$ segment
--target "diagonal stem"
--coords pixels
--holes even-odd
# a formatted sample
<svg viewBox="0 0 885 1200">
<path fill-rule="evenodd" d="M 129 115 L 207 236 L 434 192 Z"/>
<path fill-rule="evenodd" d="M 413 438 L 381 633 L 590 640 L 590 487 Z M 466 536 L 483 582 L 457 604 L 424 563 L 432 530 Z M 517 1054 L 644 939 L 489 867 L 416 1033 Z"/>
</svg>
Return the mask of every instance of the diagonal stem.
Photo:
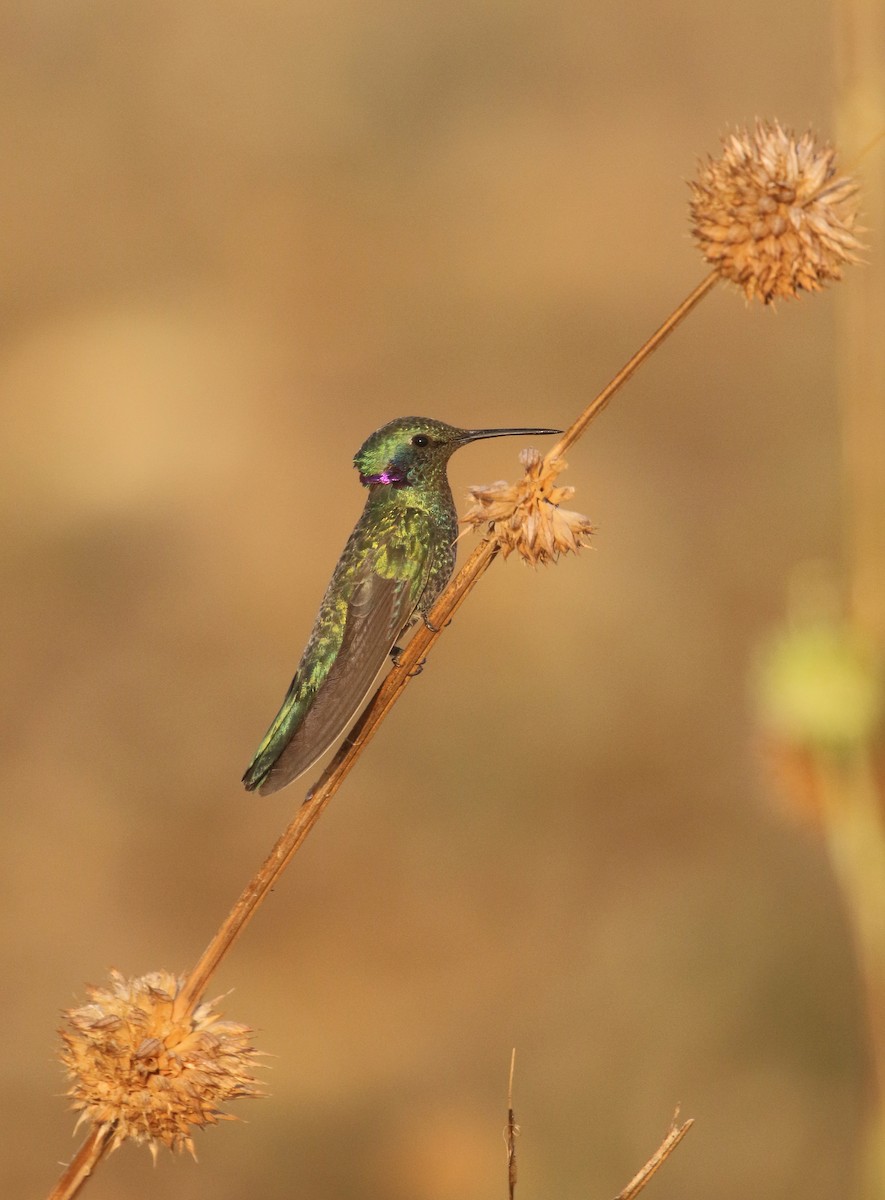
<svg viewBox="0 0 885 1200">
<path fill-rule="evenodd" d="M 546 462 L 551 463 L 562 455 L 584 432 L 587 427 L 601 412 L 615 393 L 623 386 L 645 359 L 650 356 L 696 306 L 721 278 L 714 270 L 697 286 L 629 360 L 564 433 L 558 442 L 545 456 Z"/>
<path fill-rule="evenodd" d="M 67 1166 L 49 1195 L 47 1200 L 70 1200 L 77 1195 L 96 1167 L 112 1148 L 115 1131 L 115 1123 L 107 1123 L 93 1126 L 72 1160 Z"/>
<path fill-rule="evenodd" d="M 669 1131 L 661 1144 L 652 1156 L 621 1193 L 614 1200 L 633 1200 L 645 1186 L 682 1140 L 694 1123 L 693 1118 L 686 1121 L 679 1127 L 676 1123 L 679 1113 L 678 1107 Z"/>
</svg>

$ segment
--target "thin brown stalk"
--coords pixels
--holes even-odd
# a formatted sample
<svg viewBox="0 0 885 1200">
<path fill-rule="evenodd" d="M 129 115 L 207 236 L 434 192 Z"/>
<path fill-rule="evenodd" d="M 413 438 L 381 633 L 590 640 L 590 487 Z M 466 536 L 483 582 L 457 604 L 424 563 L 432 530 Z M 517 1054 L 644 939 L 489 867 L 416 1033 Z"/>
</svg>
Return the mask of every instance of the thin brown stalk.
<svg viewBox="0 0 885 1200">
<path fill-rule="evenodd" d="M 615 1200 L 633 1200 L 670 1155 L 694 1123 L 693 1119 L 688 1119 L 681 1127 L 676 1125 L 680 1111 L 677 1107 L 672 1119 L 670 1128 L 661 1145 Z M 517 1176 L 516 1159 L 516 1138 L 520 1131 L 515 1119 L 512 1096 L 516 1048 L 512 1052 L 508 1088 L 508 1119 L 504 1134 L 507 1151 L 509 1200 L 515 1200 L 515 1192 Z"/>
<path fill-rule="evenodd" d="M 492 562 L 499 548 L 495 541 L 487 538 L 476 547 L 454 580 L 447 587 L 430 613 L 429 624 L 422 624 L 399 657 L 396 667 L 389 672 L 350 734 L 318 782 L 310 789 L 305 801 L 194 966 L 177 1000 L 176 1009 L 179 1014 L 195 1007 L 215 970 L 281 875 L 356 762 L 377 729 L 462 603 Z M 677 308 L 578 417 L 547 457 L 551 461 L 577 440 L 639 366 L 652 353 L 712 288 L 719 276 L 712 272 Z"/>
<path fill-rule="evenodd" d="M 675 329 L 715 285 L 720 279 L 720 275 L 714 270 L 695 288 L 595 398 L 564 433 L 556 444 L 545 456 L 547 462 L 551 462 L 562 455 L 583 434 L 587 427 L 603 410 L 614 395 L 627 381 L 641 364 Z"/>
<path fill-rule="evenodd" d="M 882 72 L 881 49 L 885 19 L 879 0 L 845 0 L 834 7 L 838 90 L 836 113 L 839 143 L 848 161 L 864 162 L 863 207 L 869 216 L 874 250 L 863 272 L 857 274 L 850 288 L 839 289 L 837 337 L 836 379 L 842 417 L 844 512 L 848 584 L 852 616 L 859 629 L 885 647 L 885 522 L 881 519 L 885 502 L 885 468 L 882 449 L 885 444 L 885 410 L 881 401 L 885 384 L 885 355 L 880 332 L 885 322 L 885 267 L 883 263 L 880 214 L 885 210 L 885 155 L 871 153 L 885 130 L 885 79 Z"/>
<path fill-rule="evenodd" d="M 508 1174 L 509 1200 L 515 1200 L 515 1193 L 517 1178 L 516 1143 L 516 1138 L 519 1132 L 519 1127 L 516 1122 L 513 1107 L 513 1081 L 515 1066 L 515 1047 L 512 1052 L 508 1088 L 508 1119 L 505 1134 L 505 1139 L 507 1150 Z"/>
<path fill-rule="evenodd" d="M 669 1131 L 661 1144 L 649 1160 L 634 1177 L 623 1191 L 618 1194 L 615 1200 L 633 1200 L 645 1186 L 682 1140 L 694 1123 L 694 1119 L 689 1119 L 680 1126 L 676 1124 L 679 1114 L 678 1108 L 674 1114 Z"/>
<path fill-rule="evenodd" d="M 88 1135 L 48 1196 L 48 1200 L 70 1200 L 77 1195 L 96 1167 L 109 1152 L 113 1142 L 114 1128 L 112 1124 L 93 1126 Z"/>
<path fill-rule="evenodd" d="M 869 1047 L 874 1086 L 868 1124 L 868 1149 L 864 1195 L 882 1197 L 885 1184 L 885 921 L 885 821 L 882 804 L 881 778 L 866 749 L 836 761 L 829 755 L 818 753 L 815 758 L 815 772 L 820 791 L 824 838 L 834 872 L 842 892 L 848 924 L 857 957 L 866 1012 Z"/>
<path fill-rule="evenodd" d="M 864 162 L 863 206 L 868 215 L 874 252 L 849 289 L 839 289 L 836 379 L 841 411 L 845 579 L 853 627 L 885 656 L 885 431 L 882 397 L 885 386 L 885 357 L 881 334 L 885 318 L 885 265 L 882 254 L 881 214 L 885 208 L 885 161 L 880 144 L 885 128 L 885 80 L 882 73 L 881 50 L 885 16 L 878 0 L 846 0 L 834 6 L 837 77 L 836 120 L 840 145 L 849 161 Z M 842 892 L 854 939 L 867 1010 L 868 1044 L 875 1087 L 869 1099 L 866 1158 L 863 1194 L 880 1198 L 885 1192 L 885 932 L 882 919 L 885 833 L 881 743 L 853 756 L 838 770 L 823 760 L 816 765 L 825 801 L 825 839 Z"/>
</svg>

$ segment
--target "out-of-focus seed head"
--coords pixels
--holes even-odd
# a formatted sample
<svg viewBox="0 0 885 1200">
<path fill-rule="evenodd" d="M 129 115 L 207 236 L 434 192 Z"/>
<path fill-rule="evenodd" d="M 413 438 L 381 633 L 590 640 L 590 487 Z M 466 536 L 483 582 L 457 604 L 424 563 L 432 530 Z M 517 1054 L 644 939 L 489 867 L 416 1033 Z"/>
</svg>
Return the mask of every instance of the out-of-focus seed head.
<svg viewBox="0 0 885 1200">
<path fill-rule="evenodd" d="M 777 790 L 792 814 L 822 829 L 826 789 L 820 767 L 822 760 L 832 765 L 875 758 L 885 707 L 885 686 L 881 659 L 874 647 L 849 626 L 833 619 L 821 618 L 799 622 L 774 638 L 759 654 L 755 675 L 757 706 L 764 756 L 778 784 Z"/>
<path fill-rule="evenodd" d="M 698 178 L 690 183 L 692 231 L 704 256 L 723 277 L 740 285 L 748 300 L 758 298 L 765 303 L 822 288 L 827 282 L 840 279 L 844 263 L 858 263 L 857 182 L 849 176 L 836 176 L 835 149 L 817 143 L 810 131 L 798 138 L 775 122 L 758 121 L 754 130 L 739 130 L 723 139 L 722 157 L 701 163 Z"/>
<path fill-rule="evenodd" d="M 766 729 L 790 742 L 837 756 L 849 755 L 870 744 L 883 718 L 882 664 L 872 647 L 847 625 L 823 620 L 792 627 L 772 640 L 760 658 L 758 673 L 758 701 L 761 721 Z"/>
<path fill-rule="evenodd" d="M 463 523 L 473 529 L 487 524 L 499 544 L 504 557 L 515 551 L 527 562 L 534 566 L 555 561 L 563 553 L 576 552 L 586 544 L 592 529 L 589 519 L 581 514 L 563 509 L 560 504 L 574 495 L 574 488 L 555 486 L 555 479 L 567 465 L 560 459 L 548 463 L 535 449 L 521 451 L 520 460 L 525 468 L 524 477 L 514 484 L 500 481 L 490 485 L 470 487 L 469 492 L 473 505 L 464 516 Z"/>
<path fill-rule="evenodd" d="M 89 1004 L 63 1012 L 61 1060 L 73 1083 L 68 1092 L 82 1121 L 115 1128 L 113 1149 L 127 1139 L 148 1144 L 155 1158 L 159 1145 L 194 1154 L 193 1129 L 233 1118 L 219 1106 L 237 1097 L 254 1097 L 263 1094 L 253 1073 L 257 1051 L 251 1046 L 251 1029 L 223 1019 L 212 1001 L 201 1004 L 192 1014 L 175 1015 L 174 1000 L 184 981 L 163 970 L 130 980 L 112 970 L 108 987 L 88 987 Z"/>
</svg>

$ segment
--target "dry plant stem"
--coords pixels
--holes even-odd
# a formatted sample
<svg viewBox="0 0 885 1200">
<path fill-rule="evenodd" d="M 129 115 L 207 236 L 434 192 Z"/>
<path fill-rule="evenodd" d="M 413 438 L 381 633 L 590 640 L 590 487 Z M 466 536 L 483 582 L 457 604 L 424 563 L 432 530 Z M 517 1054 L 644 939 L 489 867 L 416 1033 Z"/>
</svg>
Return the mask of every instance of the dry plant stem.
<svg viewBox="0 0 885 1200">
<path fill-rule="evenodd" d="M 645 1186 L 681 1141 L 693 1124 L 693 1119 L 688 1120 L 679 1127 L 676 1123 L 679 1113 L 677 1109 L 667 1135 L 655 1153 L 631 1181 L 623 1191 L 619 1193 L 615 1200 L 633 1200 Z"/>
<path fill-rule="evenodd" d="M 517 1178 L 516 1139 L 519 1129 L 515 1119 L 512 1100 L 513 1080 L 515 1065 L 515 1047 L 512 1052 L 508 1088 L 508 1119 L 505 1134 L 505 1139 L 507 1150 L 509 1200 L 514 1200 Z"/>
<path fill-rule="evenodd" d="M 835 875 L 841 888 L 862 980 L 876 1093 L 871 1120 L 868 1170 L 871 1174 L 867 1194 L 881 1197 L 885 1179 L 885 820 L 875 768 L 865 751 L 861 751 L 837 763 L 820 754 L 815 765 L 822 793 L 825 840 Z"/>
<path fill-rule="evenodd" d="M 864 270 L 852 278 L 852 287 L 837 290 L 838 329 L 837 386 L 842 416 L 845 533 L 852 616 L 862 631 L 885 647 L 885 522 L 881 519 L 885 500 L 885 411 L 881 400 L 885 386 L 885 347 L 880 333 L 885 323 L 885 263 L 882 256 L 882 223 L 879 215 L 885 210 L 885 157 L 881 145 L 873 151 L 885 125 L 885 82 L 881 59 L 885 20 L 881 0 L 845 0 L 834 7 L 838 96 L 836 113 L 838 141 L 847 161 L 864 163 L 863 208 L 869 218 L 871 247 Z"/>
<path fill-rule="evenodd" d="M 665 1139 L 653 1155 L 615 1200 L 632 1200 L 644 1187 L 673 1151 L 694 1123 L 691 1118 L 681 1126 L 677 1126 L 679 1111 L 677 1107 Z M 515 1191 L 517 1175 L 515 1142 L 519 1131 L 513 1109 L 512 1092 L 515 1063 L 515 1048 L 512 1052 L 508 1089 L 508 1119 L 505 1131 L 505 1141 L 507 1149 L 509 1200 L 515 1200 Z"/>
<path fill-rule="evenodd" d="M 450 620 L 498 553 L 497 542 L 487 539 L 478 545 L 454 580 L 449 584 L 430 614 L 431 629 L 422 624 L 399 657 L 396 667 L 389 672 L 353 730 L 317 783 L 310 790 L 305 801 L 194 966 L 175 1004 L 178 1015 L 195 1008 L 212 974 L 291 860 L 389 711 Z M 622 385 L 714 286 L 719 277 L 713 272 L 682 303 L 573 423 L 547 458 L 556 457 L 577 440 Z"/>
<path fill-rule="evenodd" d="M 582 435 L 586 428 L 606 406 L 611 398 L 632 375 L 639 366 L 669 335 L 719 281 L 720 277 L 714 270 L 698 285 L 636 353 L 564 433 L 558 442 L 545 456 L 547 462 L 551 462 L 562 455 Z"/>
<path fill-rule="evenodd" d="M 880 61 L 885 19 L 881 0 L 844 0 L 834 7 L 837 78 L 836 118 L 839 144 L 848 161 L 864 163 L 863 208 L 869 218 L 870 250 L 864 270 L 838 293 L 837 385 L 842 419 L 844 537 L 847 561 L 847 585 L 852 623 L 883 654 L 885 650 L 885 442 L 885 410 L 881 401 L 885 384 L 885 349 L 881 334 L 885 319 L 885 278 L 881 214 L 885 208 L 885 155 L 879 142 L 885 122 L 885 82 Z M 817 763 L 826 801 L 826 842 L 843 895 L 857 955 L 866 1006 L 870 1053 L 876 1086 L 869 1105 L 864 1195 L 880 1197 L 885 1193 L 885 825 L 880 764 L 869 761 L 867 750 L 839 770 L 825 760 Z"/>
<path fill-rule="evenodd" d="M 48 1200 L 70 1200 L 77 1195 L 96 1167 L 109 1151 L 113 1141 L 114 1125 L 94 1126 L 72 1160 L 67 1166 L 49 1195 Z"/>
</svg>

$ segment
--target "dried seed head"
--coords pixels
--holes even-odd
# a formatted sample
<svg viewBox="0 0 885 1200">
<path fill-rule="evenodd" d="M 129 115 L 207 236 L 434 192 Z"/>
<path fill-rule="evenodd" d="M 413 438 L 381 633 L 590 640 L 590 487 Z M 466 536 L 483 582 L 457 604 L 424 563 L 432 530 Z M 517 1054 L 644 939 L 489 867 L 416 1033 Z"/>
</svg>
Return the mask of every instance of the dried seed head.
<svg viewBox="0 0 885 1200">
<path fill-rule="evenodd" d="M 129 1138 L 149 1145 L 155 1158 L 159 1145 L 194 1154 L 193 1128 L 236 1118 L 219 1110 L 221 1105 L 239 1096 L 254 1097 L 262 1093 L 252 1072 L 257 1051 L 250 1044 L 251 1031 L 244 1025 L 222 1020 L 214 1002 L 203 1003 L 194 1013 L 179 1017 L 174 1012 L 174 1000 L 184 981 L 163 970 L 130 980 L 112 970 L 109 987 L 88 987 L 89 1004 L 64 1012 L 61 1058 L 72 1083 L 69 1093 L 82 1121 L 115 1126 L 113 1149 Z"/>
<path fill-rule="evenodd" d="M 828 281 L 841 279 L 843 263 L 856 263 L 862 247 L 856 236 L 858 182 L 848 176 L 836 176 L 834 148 L 817 144 L 809 131 L 799 139 L 776 123 L 758 121 L 754 131 L 739 130 L 723 139 L 723 156 L 701 164 L 698 179 L 690 183 L 692 230 L 705 258 L 724 277 L 740 285 L 748 300 L 758 296 L 765 304 L 782 297 L 795 297 L 799 292 L 819 290 Z"/>
<path fill-rule="evenodd" d="M 554 561 L 563 553 L 578 551 L 593 530 L 588 517 L 561 508 L 560 504 L 574 495 L 573 487 L 555 487 L 555 479 L 567 465 L 560 458 L 549 463 L 535 449 L 521 451 L 520 460 L 525 468 L 525 475 L 515 485 L 502 481 L 489 485 L 468 488 L 474 503 L 461 522 L 473 529 L 486 524 L 499 543 L 504 558 L 514 551 L 533 566 Z"/>
</svg>

